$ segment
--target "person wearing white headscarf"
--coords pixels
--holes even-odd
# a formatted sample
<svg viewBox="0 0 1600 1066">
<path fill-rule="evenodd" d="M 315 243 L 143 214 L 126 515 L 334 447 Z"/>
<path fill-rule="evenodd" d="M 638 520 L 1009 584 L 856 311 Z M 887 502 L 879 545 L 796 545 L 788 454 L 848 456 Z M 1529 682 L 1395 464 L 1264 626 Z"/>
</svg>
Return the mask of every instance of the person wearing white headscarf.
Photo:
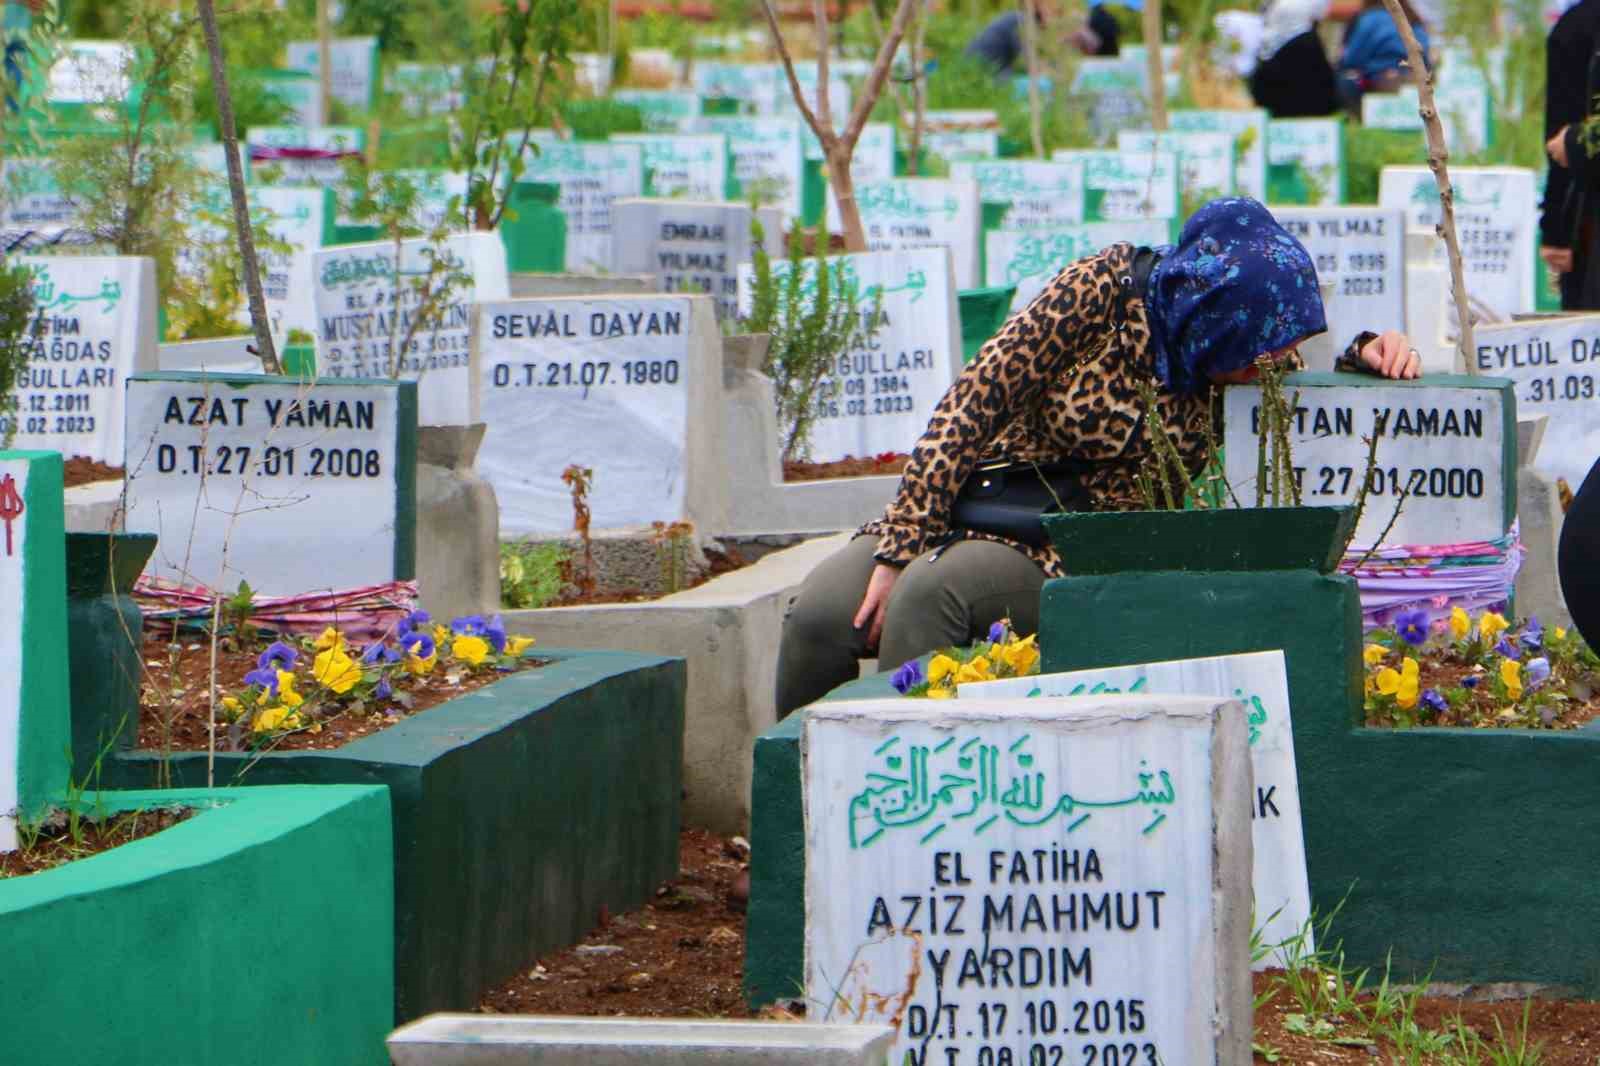
<svg viewBox="0 0 1600 1066">
<path fill-rule="evenodd" d="M 1263 30 L 1258 52 L 1259 60 L 1250 78 L 1251 93 L 1258 105 L 1268 110 L 1273 118 L 1314 117 L 1335 113 L 1340 106 L 1334 73 L 1316 30 L 1316 23 L 1326 15 L 1329 0 L 1271 0 L 1263 14 Z"/>
</svg>

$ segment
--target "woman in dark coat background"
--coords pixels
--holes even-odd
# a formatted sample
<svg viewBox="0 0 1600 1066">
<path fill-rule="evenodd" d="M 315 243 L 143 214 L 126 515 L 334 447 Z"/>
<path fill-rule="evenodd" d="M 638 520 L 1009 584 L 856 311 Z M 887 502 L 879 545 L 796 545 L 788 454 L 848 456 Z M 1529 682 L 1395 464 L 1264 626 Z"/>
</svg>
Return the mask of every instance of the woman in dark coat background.
<svg viewBox="0 0 1600 1066">
<path fill-rule="evenodd" d="M 1263 37 L 1258 52 L 1259 60 L 1250 78 L 1250 90 L 1255 101 L 1275 118 L 1320 117 L 1335 113 L 1340 107 L 1335 75 L 1316 30 L 1316 23 L 1326 14 L 1327 0 L 1272 0 L 1263 15 Z"/>
<path fill-rule="evenodd" d="M 1600 0 L 1584 0 L 1564 13 L 1552 29 L 1547 42 L 1547 89 L 1545 135 L 1551 159 L 1541 217 L 1541 258 L 1558 277 L 1563 310 L 1600 310 L 1600 270 L 1595 269 L 1595 245 L 1600 199 L 1596 194 L 1600 162 L 1590 158 L 1579 135 L 1600 86 L 1600 66 L 1594 59 L 1600 32 Z"/>
</svg>

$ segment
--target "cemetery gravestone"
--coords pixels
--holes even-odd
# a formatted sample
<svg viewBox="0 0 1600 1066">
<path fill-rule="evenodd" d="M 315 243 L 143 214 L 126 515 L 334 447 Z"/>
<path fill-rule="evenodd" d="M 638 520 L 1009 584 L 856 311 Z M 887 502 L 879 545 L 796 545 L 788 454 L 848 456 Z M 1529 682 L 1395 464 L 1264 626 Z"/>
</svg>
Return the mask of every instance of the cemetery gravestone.
<svg viewBox="0 0 1600 1066">
<path fill-rule="evenodd" d="M 701 97 L 694 92 L 675 90 L 620 89 L 612 94 L 612 99 L 639 109 L 646 131 L 657 133 L 673 133 L 684 132 L 692 121 L 700 117 L 702 106 Z"/>
<path fill-rule="evenodd" d="M 334 38 L 330 50 L 330 87 L 334 99 L 357 111 L 370 111 L 376 102 L 379 65 L 379 46 L 377 37 Z M 291 69 L 314 75 L 320 75 L 321 61 L 319 41 L 298 41 L 287 44 L 287 66 Z"/>
<path fill-rule="evenodd" d="M 999 154 L 999 134 L 997 130 L 958 130 L 929 130 L 924 133 L 922 143 L 926 152 L 943 160 L 948 164 L 964 161 L 996 159 Z"/>
<path fill-rule="evenodd" d="M 1343 146 L 1343 122 L 1337 118 L 1303 118 L 1299 119 L 1269 119 L 1267 126 L 1266 156 L 1267 170 L 1267 204 L 1305 204 L 1323 206 L 1340 204 L 1344 201 L 1345 173 Z"/>
<path fill-rule="evenodd" d="M 1311 950 L 1311 910 L 1286 670 L 1283 651 L 1267 651 L 1051 674 L 959 685 L 960 699 L 1009 699 L 1114 694 L 1216 696 L 1237 700 L 1246 720 L 1254 783 L 1250 806 L 1254 863 L 1252 876 L 1256 929 L 1262 943 L 1275 946 L 1305 934 L 1305 950 Z M 1255 963 L 1258 969 L 1283 966 L 1281 956 L 1268 952 Z"/>
<path fill-rule="evenodd" d="M 1174 153 L 1178 158 L 1180 170 L 1180 191 L 1190 204 L 1197 206 L 1216 198 L 1232 195 L 1234 191 L 1235 139 L 1228 133 L 1171 131 L 1164 133 L 1140 130 L 1122 130 L 1117 135 L 1118 151 L 1147 154 L 1159 151 Z"/>
<path fill-rule="evenodd" d="M 568 298 L 483 302 L 477 309 L 475 344 L 481 367 L 485 437 L 477 458 L 478 470 L 497 490 L 502 535 L 561 534 L 573 529 L 572 494 L 560 476 L 573 463 L 595 471 L 589 500 L 594 528 L 640 526 L 688 519 L 703 529 L 716 529 L 722 517 L 720 464 L 726 461 L 719 444 L 721 377 L 716 357 L 721 340 L 709 300 L 683 296 L 647 296 L 611 300 Z"/>
<path fill-rule="evenodd" d="M 612 137 L 613 143 L 638 145 L 641 149 L 648 193 L 653 196 L 718 201 L 728 195 L 729 166 L 728 139 L 724 134 L 619 134 Z"/>
<path fill-rule="evenodd" d="M 644 195 L 644 166 L 641 146 L 634 144 L 561 141 L 548 134 L 538 138 L 537 150 L 525 153 L 522 181 L 554 183 L 561 187 L 558 205 L 567 220 L 566 267 L 575 271 L 607 270 L 612 260 L 612 203 L 619 198 Z M 714 199 L 723 199 L 720 190 Z"/>
<path fill-rule="evenodd" d="M 749 106 L 752 110 L 764 105 L 773 98 L 777 87 L 783 76 L 776 65 L 721 62 L 698 62 L 693 65 L 693 87 L 701 98 L 732 99 Z M 802 66 L 795 71 L 799 76 Z"/>
<path fill-rule="evenodd" d="M 1040 230 L 999 230 L 986 233 L 986 286 L 1015 286 L 1012 310 L 1024 308 L 1065 267 L 1076 260 L 1101 251 L 1119 242 L 1128 242 L 1138 246 L 1158 246 L 1169 240 L 1169 227 L 1165 221 L 1146 220 L 1130 222 L 1099 222 Z"/>
<path fill-rule="evenodd" d="M 113 465 L 120 462 L 124 429 L 124 388 L 129 375 L 157 367 L 157 317 L 155 262 L 140 257 L 22 257 L 17 261 L 32 273 L 36 312 L 31 341 L 26 342 L 27 366 L 19 372 L 16 385 L 15 448 L 59 451 L 66 457 L 82 456 Z"/>
<path fill-rule="evenodd" d="M 827 1005 L 823 1021 L 849 1003 L 869 1023 L 897 1014 L 904 1018 L 890 1061 L 923 1064 L 1013 1062 L 1214 1064 L 1247 1062 L 1250 1058 L 1248 757 L 1244 714 L 1216 696 L 1073 699 L 958 700 L 942 705 L 899 700 L 823 703 L 807 709 L 801 750 L 805 811 L 806 992 L 809 1003 Z"/>
<path fill-rule="evenodd" d="M 818 385 L 819 412 L 811 434 L 811 459 L 824 462 L 891 451 L 907 453 L 924 431 L 931 413 L 961 368 L 961 334 L 953 273 L 948 248 L 927 248 L 908 251 L 843 255 L 828 259 L 835 293 L 852 282 L 858 291 L 856 310 L 866 316 L 877 305 L 876 332 L 866 344 L 838 357 L 835 370 Z M 753 271 L 746 265 L 740 271 L 740 309 L 748 315 L 752 299 Z M 816 259 L 807 259 L 803 291 L 814 291 Z M 787 277 L 788 262 L 773 263 L 774 281 Z"/>
<path fill-rule="evenodd" d="M 979 284 L 979 243 L 981 231 L 981 211 L 975 182 L 928 178 L 898 178 L 883 182 L 857 184 L 855 191 L 869 251 L 891 251 L 944 246 L 951 250 L 958 289 L 971 289 Z M 836 201 L 829 200 L 829 230 L 835 233 L 841 229 Z"/>
<path fill-rule="evenodd" d="M 463 67 L 459 64 L 398 62 L 389 70 L 386 89 L 400 98 L 401 107 L 407 115 L 420 118 L 435 115 L 448 115 L 460 110 L 466 103 Z"/>
<path fill-rule="evenodd" d="M 739 185 L 738 198 L 747 202 L 754 198 L 764 205 L 775 204 L 780 209 L 783 227 L 803 214 L 803 180 L 804 156 L 800 120 L 775 117 L 711 116 L 695 120 L 694 129 L 725 135 L 734 178 Z"/>
<path fill-rule="evenodd" d="M 981 203 L 997 202 L 1009 204 L 1001 228 L 1009 230 L 1035 229 L 1083 223 L 1084 210 L 1084 176 L 1081 162 L 1059 163 L 1024 160 L 955 161 L 949 168 L 952 179 L 976 182 Z"/>
<path fill-rule="evenodd" d="M 1531 311 L 1535 305 L 1534 278 L 1538 210 L 1534 171 L 1513 167 L 1457 167 L 1449 171 L 1455 196 L 1455 217 L 1466 284 L 1474 315 L 1488 321 L 1507 321 L 1514 314 Z M 1380 176 L 1379 206 L 1404 210 L 1408 229 L 1434 232 L 1440 213 L 1436 181 L 1427 167 L 1384 167 Z M 1435 262 L 1446 262 L 1443 241 L 1434 241 Z M 1448 317 L 1453 326 L 1454 311 Z"/>
<path fill-rule="evenodd" d="M 1452 154 L 1470 155 L 1483 151 L 1490 144 L 1490 125 L 1491 103 L 1485 84 L 1458 81 L 1435 86 L 1435 106 L 1445 133 L 1447 147 Z M 1420 105 L 1415 87 L 1405 85 L 1393 93 L 1365 93 L 1362 98 L 1362 125 L 1373 128 L 1414 132 L 1419 139 L 1425 138 L 1425 130 L 1419 109 Z"/>
<path fill-rule="evenodd" d="M 275 170 L 279 176 L 278 184 L 326 186 L 338 186 L 344 179 L 344 159 L 359 156 L 365 146 L 365 132 L 354 126 L 286 127 L 253 126 L 246 135 L 252 179 L 260 181 Z"/>
<path fill-rule="evenodd" d="M 132 90 L 131 74 L 135 61 L 134 46 L 121 42 L 109 41 L 75 40 L 63 43 L 63 51 L 49 69 L 46 93 L 50 103 L 91 105 L 125 101 Z"/>
<path fill-rule="evenodd" d="M 1175 225 L 1180 213 L 1177 157 L 1169 152 L 1147 153 L 1128 153 L 1106 150 L 1067 150 L 1056 150 L 1052 157 L 1056 161 L 1083 161 L 1085 169 L 1085 218 L 1089 221 L 1119 221 L 1145 219 L 1165 219 Z"/>
<path fill-rule="evenodd" d="M 76 205 L 57 185 L 52 164 L 47 159 L 13 158 L 0 162 L 0 231 L 15 230 L 55 233 L 71 227 L 77 216 Z"/>
<path fill-rule="evenodd" d="M 1404 257 L 1404 216 L 1397 210 L 1372 207 L 1274 207 L 1271 212 L 1283 227 L 1302 242 L 1313 257 L 1319 281 L 1333 284 L 1333 295 L 1326 305 L 1326 315 L 1334 349 L 1339 352 L 1361 331 L 1403 330 L 1405 326 Z"/>
<path fill-rule="evenodd" d="M 1600 361 L 1600 316 L 1577 316 L 1478 327 L 1474 333 L 1476 348 L 1475 359 L 1478 373 L 1515 381 L 1517 408 L 1523 417 L 1547 413 L 1550 420 L 1533 466 L 1565 479 L 1572 488 L 1579 488 L 1600 453 Z"/>
<path fill-rule="evenodd" d="M 613 241 L 615 257 L 611 268 L 616 274 L 648 273 L 657 276 L 662 291 L 672 293 L 703 293 L 713 297 L 719 320 L 737 317 L 738 267 L 753 260 L 752 219 L 750 207 L 736 203 L 696 203 L 685 201 L 640 199 L 618 201 L 612 206 L 619 234 Z M 765 240 L 763 246 L 770 258 L 782 259 L 785 241 L 781 215 L 776 208 L 761 208 L 757 213 Z"/>
<path fill-rule="evenodd" d="M 0 647 L 0 854 L 17 849 L 17 820 L 39 818 L 49 802 L 63 796 L 68 784 L 68 761 L 65 755 L 70 746 L 69 680 L 68 676 L 62 457 L 52 452 L 0 452 L 0 522 L 4 528 L 3 552 L 0 556 L 0 612 L 4 621 Z"/>
<path fill-rule="evenodd" d="M 1217 132 L 1230 134 L 1234 138 L 1237 150 L 1234 186 L 1239 195 L 1249 196 L 1263 202 L 1267 199 L 1266 180 L 1266 154 L 1267 112 L 1263 110 L 1199 110 L 1177 109 L 1169 114 L 1169 128 L 1178 132 Z"/>
<path fill-rule="evenodd" d="M 392 242 L 338 246 L 318 251 L 313 258 L 314 295 L 317 318 L 317 371 L 322 378 L 402 378 L 419 381 L 419 417 L 423 425 L 467 425 L 478 421 L 478 397 L 470 359 L 471 304 L 507 298 L 510 292 L 505 249 L 496 233 L 475 232 L 451 236 L 437 246 L 425 239 L 404 240 L 397 266 Z M 394 346 L 402 342 L 422 301 L 414 284 L 425 282 L 434 254 L 464 280 L 451 290 L 446 301 L 414 334 L 399 374 L 393 374 Z M 438 292 L 445 275 L 435 275 L 431 287 Z"/>
<path fill-rule="evenodd" d="M 1071 94 L 1082 99 L 1088 108 L 1090 129 L 1099 144 L 1113 140 L 1119 130 L 1138 126 L 1146 121 L 1148 113 L 1147 97 L 1148 71 L 1143 63 L 1130 61 L 1122 57 L 1087 57 L 1078 61 L 1071 86 Z"/>
<path fill-rule="evenodd" d="M 244 579 L 259 595 L 278 596 L 411 580 L 415 575 L 415 505 L 417 385 L 411 382 L 322 380 L 312 386 L 259 375 L 211 375 L 165 372 L 135 376 L 128 384 L 127 489 L 127 528 L 156 532 L 160 539 L 146 572 L 151 577 L 230 592 Z"/>
<path fill-rule="evenodd" d="M 886 123 L 869 123 L 864 126 L 851 159 L 850 173 L 853 181 L 858 184 L 885 181 L 895 177 L 895 154 L 896 142 L 894 125 Z M 802 131 L 805 147 L 805 159 L 820 161 L 824 159 L 820 142 L 807 125 Z M 822 170 L 826 180 L 826 165 Z"/>
<path fill-rule="evenodd" d="M 1376 542 L 1393 520 L 1384 544 L 1449 544 L 1494 540 L 1505 536 L 1516 516 L 1516 407 L 1510 380 L 1443 376 L 1404 382 L 1347 374 L 1293 374 L 1286 389 L 1300 396 L 1289 433 L 1304 505 L 1319 506 L 1355 503 L 1366 467 L 1367 443 L 1380 419 L 1383 423 L 1365 507 L 1352 544 L 1365 548 Z M 1225 474 L 1236 498 L 1247 505 L 1256 499 L 1260 390 L 1254 386 L 1229 386 L 1224 395 Z"/>
</svg>

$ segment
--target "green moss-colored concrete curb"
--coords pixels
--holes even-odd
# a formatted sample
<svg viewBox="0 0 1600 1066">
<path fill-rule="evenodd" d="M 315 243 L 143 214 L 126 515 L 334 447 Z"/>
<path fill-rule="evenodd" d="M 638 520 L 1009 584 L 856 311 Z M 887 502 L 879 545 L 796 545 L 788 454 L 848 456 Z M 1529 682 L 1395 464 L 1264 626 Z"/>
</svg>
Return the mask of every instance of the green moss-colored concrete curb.
<svg viewBox="0 0 1600 1066">
<path fill-rule="evenodd" d="M 0 995 L 12 1018 L 29 1020 L 6 1038 L 3 1059 L 10 1066 L 59 1066 L 66 1063 L 114 1063 L 120 1066 L 381 1066 L 392 1007 L 392 855 L 388 794 L 382 787 L 344 787 L 102 793 L 98 800 L 107 811 L 175 804 L 219 804 L 160 834 L 39 874 L 0 882 Z"/>
<path fill-rule="evenodd" d="M 35 451 L 0 451 L 0 459 L 29 461 L 29 469 L 23 498 L 26 533 L 21 550 L 23 579 L 21 620 L 25 635 L 20 677 L 20 731 L 17 756 L 18 814 L 34 815 L 66 787 L 68 776 L 68 750 L 71 744 L 69 705 L 69 668 L 66 656 L 59 653 L 67 644 L 65 597 L 66 584 L 63 461 L 59 452 Z"/>
<path fill-rule="evenodd" d="M 1282 508 L 1230 508 L 1197 511 L 1079 512 L 1048 516 L 1043 521 L 1047 534 L 1076 574 L 1102 574 L 1152 570 L 1215 571 L 1309 570 L 1327 574 L 1338 564 L 1355 514 L 1351 507 L 1290 507 Z"/>
<path fill-rule="evenodd" d="M 1015 293 L 1015 286 L 970 289 L 958 292 L 958 302 L 962 333 L 963 363 L 970 362 L 988 339 L 996 334 L 1009 316 L 1011 303 Z"/>
<path fill-rule="evenodd" d="M 593 927 L 602 906 L 615 913 L 645 901 L 677 871 L 686 670 L 683 660 L 625 652 L 538 649 L 552 664 L 509 677 L 332 752 L 274 752 L 261 758 L 225 753 L 216 758 L 219 783 L 384 783 L 391 789 L 395 846 L 395 1019 L 403 1022 L 431 1011 L 473 1009 L 484 991 L 547 952 L 576 942 Z M 148 785 L 159 760 L 146 752 L 120 756 L 108 771 L 119 784 Z M 174 783 L 189 785 L 205 781 L 206 755 L 186 752 L 169 760 Z"/>
</svg>

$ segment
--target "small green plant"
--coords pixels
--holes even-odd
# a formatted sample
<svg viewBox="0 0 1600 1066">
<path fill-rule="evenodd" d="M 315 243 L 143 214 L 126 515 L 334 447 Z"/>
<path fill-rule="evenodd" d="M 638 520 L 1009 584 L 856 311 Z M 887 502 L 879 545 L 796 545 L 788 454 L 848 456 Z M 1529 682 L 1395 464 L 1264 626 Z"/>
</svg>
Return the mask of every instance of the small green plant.
<svg viewBox="0 0 1600 1066">
<path fill-rule="evenodd" d="M 7 267 L 0 259 L 0 447 L 10 448 L 17 430 L 15 383 L 19 373 L 25 368 L 31 348 L 31 335 L 36 324 L 34 316 L 35 302 L 32 271 L 19 264 Z"/>
<path fill-rule="evenodd" d="M 223 601 L 221 609 L 221 618 L 223 625 L 231 630 L 234 647 L 240 650 L 249 647 L 255 642 L 256 632 L 250 621 L 254 614 L 254 591 L 245 580 L 241 580 L 233 595 Z"/>
<path fill-rule="evenodd" d="M 680 591 L 687 585 L 689 556 L 693 543 L 694 526 L 690 522 L 678 521 L 670 523 L 658 521 L 652 523 L 651 543 L 655 548 L 662 573 L 662 587 L 668 594 Z"/>
<path fill-rule="evenodd" d="M 537 609 L 548 605 L 560 595 L 564 582 L 563 573 L 570 560 L 570 552 L 561 544 L 554 542 L 531 544 L 525 542 L 500 545 L 501 602 L 506 608 L 523 609 Z"/>
<path fill-rule="evenodd" d="M 806 259 L 798 223 L 790 239 L 788 261 L 774 266 L 764 249 L 765 233 L 759 221 L 752 216 L 752 238 L 754 281 L 750 313 L 741 324 L 746 332 L 771 334 L 772 340 L 763 368 L 774 384 L 783 460 L 803 459 L 808 452 L 810 434 L 818 416 L 836 414 L 840 398 L 820 396 L 820 386 L 842 354 L 868 343 L 875 334 L 882 315 L 882 293 L 874 291 L 869 309 L 860 308 L 865 295 L 846 261 L 829 262 L 825 254 Z"/>
</svg>

